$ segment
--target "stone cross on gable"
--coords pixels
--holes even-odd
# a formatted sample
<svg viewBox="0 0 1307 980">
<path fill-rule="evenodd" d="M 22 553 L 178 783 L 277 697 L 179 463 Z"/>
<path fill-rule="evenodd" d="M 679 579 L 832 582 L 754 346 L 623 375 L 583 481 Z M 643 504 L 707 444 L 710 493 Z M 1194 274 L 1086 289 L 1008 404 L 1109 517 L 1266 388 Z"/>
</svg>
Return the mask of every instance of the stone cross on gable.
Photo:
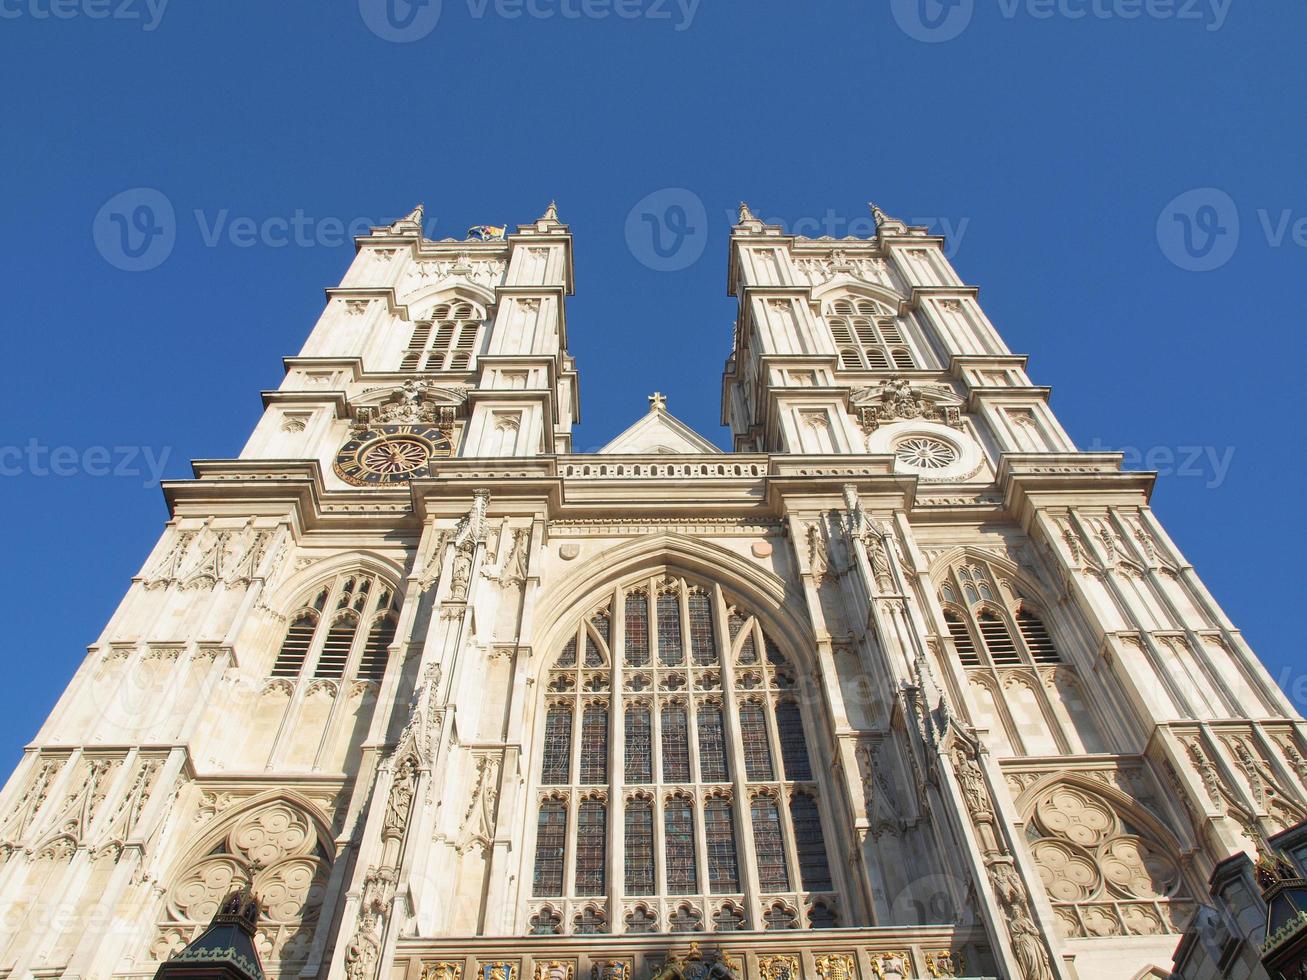
<svg viewBox="0 0 1307 980">
<path fill-rule="evenodd" d="M 660 392 L 656 391 L 647 398 L 651 405 L 651 410 L 656 411 L 666 411 L 667 405 L 667 397 Z"/>
</svg>

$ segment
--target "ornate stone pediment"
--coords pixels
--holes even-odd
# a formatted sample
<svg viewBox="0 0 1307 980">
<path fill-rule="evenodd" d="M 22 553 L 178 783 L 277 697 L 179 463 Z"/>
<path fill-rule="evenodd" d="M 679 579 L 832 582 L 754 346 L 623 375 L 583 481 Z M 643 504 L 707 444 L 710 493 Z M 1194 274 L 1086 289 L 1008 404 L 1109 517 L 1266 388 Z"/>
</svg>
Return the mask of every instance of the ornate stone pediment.
<svg viewBox="0 0 1307 980">
<path fill-rule="evenodd" d="M 460 405 L 466 398 L 466 388 L 439 386 L 425 380 L 411 380 L 394 389 L 379 403 L 358 405 L 354 410 L 355 428 L 365 428 L 371 425 L 393 425 L 397 424 L 433 426 L 442 430 L 448 435 L 453 425 Z"/>
<path fill-rule="evenodd" d="M 855 389 L 850 396 L 850 407 L 859 417 L 864 432 L 871 433 L 882 424 L 903 420 L 918 420 L 936 422 L 958 429 L 962 428 L 961 416 L 963 403 L 946 385 L 929 385 L 914 387 L 905 379 L 881 381 L 877 386 Z"/>
</svg>

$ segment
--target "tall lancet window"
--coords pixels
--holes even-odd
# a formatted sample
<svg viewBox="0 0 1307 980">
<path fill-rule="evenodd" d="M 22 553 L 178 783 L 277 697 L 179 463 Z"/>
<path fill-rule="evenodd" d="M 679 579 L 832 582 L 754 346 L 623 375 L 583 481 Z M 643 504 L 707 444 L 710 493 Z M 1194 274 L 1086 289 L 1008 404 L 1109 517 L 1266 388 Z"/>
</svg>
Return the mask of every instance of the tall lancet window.
<svg viewBox="0 0 1307 980">
<path fill-rule="evenodd" d="M 1016 571 L 984 558 L 966 558 L 943 568 L 936 578 L 943 623 L 960 664 L 966 671 L 983 726 L 991 731 L 995 751 L 1004 756 L 1076 755 L 1109 751 L 1082 680 L 1059 646 L 1033 586 L 1020 584 Z"/>
<path fill-rule="evenodd" d="M 531 772 L 538 789 L 532 896 L 523 912 L 523 923 L 554 923 L 569 933 L 762 929 L 782 915 L 818 928 L 847 924 L 825 842 L 825 767 L 818 767 L 797 686 L 800 672 L 755 616 L 713 584 L 661 572 L 614 588 L 555 641 L 537 713 Z"/>
<path fill-rule="evenodd" d="M 436 304 L 427 319 L 416 322 L 401 364 L 401 371 L 466 371 L 477 352 L 477 343 L 485 315 L 478 306 L 465 300 Z"/>
</svg>

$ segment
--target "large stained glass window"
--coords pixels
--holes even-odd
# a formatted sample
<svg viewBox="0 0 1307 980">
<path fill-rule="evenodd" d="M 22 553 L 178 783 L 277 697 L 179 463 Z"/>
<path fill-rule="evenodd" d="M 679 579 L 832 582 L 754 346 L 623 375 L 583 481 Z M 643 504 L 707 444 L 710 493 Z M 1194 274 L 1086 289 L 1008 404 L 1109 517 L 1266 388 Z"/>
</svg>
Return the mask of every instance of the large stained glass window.
<svg viewBox="0 0 1307 980">
<path fill-rule="evenodd" d="M 799 705 L 801 673 L 745 606 L 709 583 L 658 572 L 616 588 L 590 608 L 558 643 L 546 676 L 533 774 L 539 785 L 532 896 L 522 921 L 572 934 L 742 930 L 834 924 L 844 917 L 821 835 L 822 776 Z M 757 877 L 759 895 L 745 896 L 745 880 Z"/>
</svg>

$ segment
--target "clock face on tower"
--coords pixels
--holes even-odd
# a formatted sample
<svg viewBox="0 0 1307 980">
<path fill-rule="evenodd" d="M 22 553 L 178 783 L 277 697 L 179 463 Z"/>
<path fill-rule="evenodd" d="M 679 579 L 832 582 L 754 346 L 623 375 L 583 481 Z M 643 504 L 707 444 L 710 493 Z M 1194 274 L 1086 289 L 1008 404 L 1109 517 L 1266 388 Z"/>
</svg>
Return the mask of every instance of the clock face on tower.
<svg viewBox="0 0 1307 980">
<path fill-rule="evenodd" d="M 448 437 L 440 428 L 418 425 L 372 425 L 354 431 L 353 436 L 338 452 L 334 467 L 338 477 L 355 486 L 386 486 L 406 483 L 410 480 L 429 476 L 431 459 L 449 457 L 452 453 L 452 445 Z"/>
</svg>

